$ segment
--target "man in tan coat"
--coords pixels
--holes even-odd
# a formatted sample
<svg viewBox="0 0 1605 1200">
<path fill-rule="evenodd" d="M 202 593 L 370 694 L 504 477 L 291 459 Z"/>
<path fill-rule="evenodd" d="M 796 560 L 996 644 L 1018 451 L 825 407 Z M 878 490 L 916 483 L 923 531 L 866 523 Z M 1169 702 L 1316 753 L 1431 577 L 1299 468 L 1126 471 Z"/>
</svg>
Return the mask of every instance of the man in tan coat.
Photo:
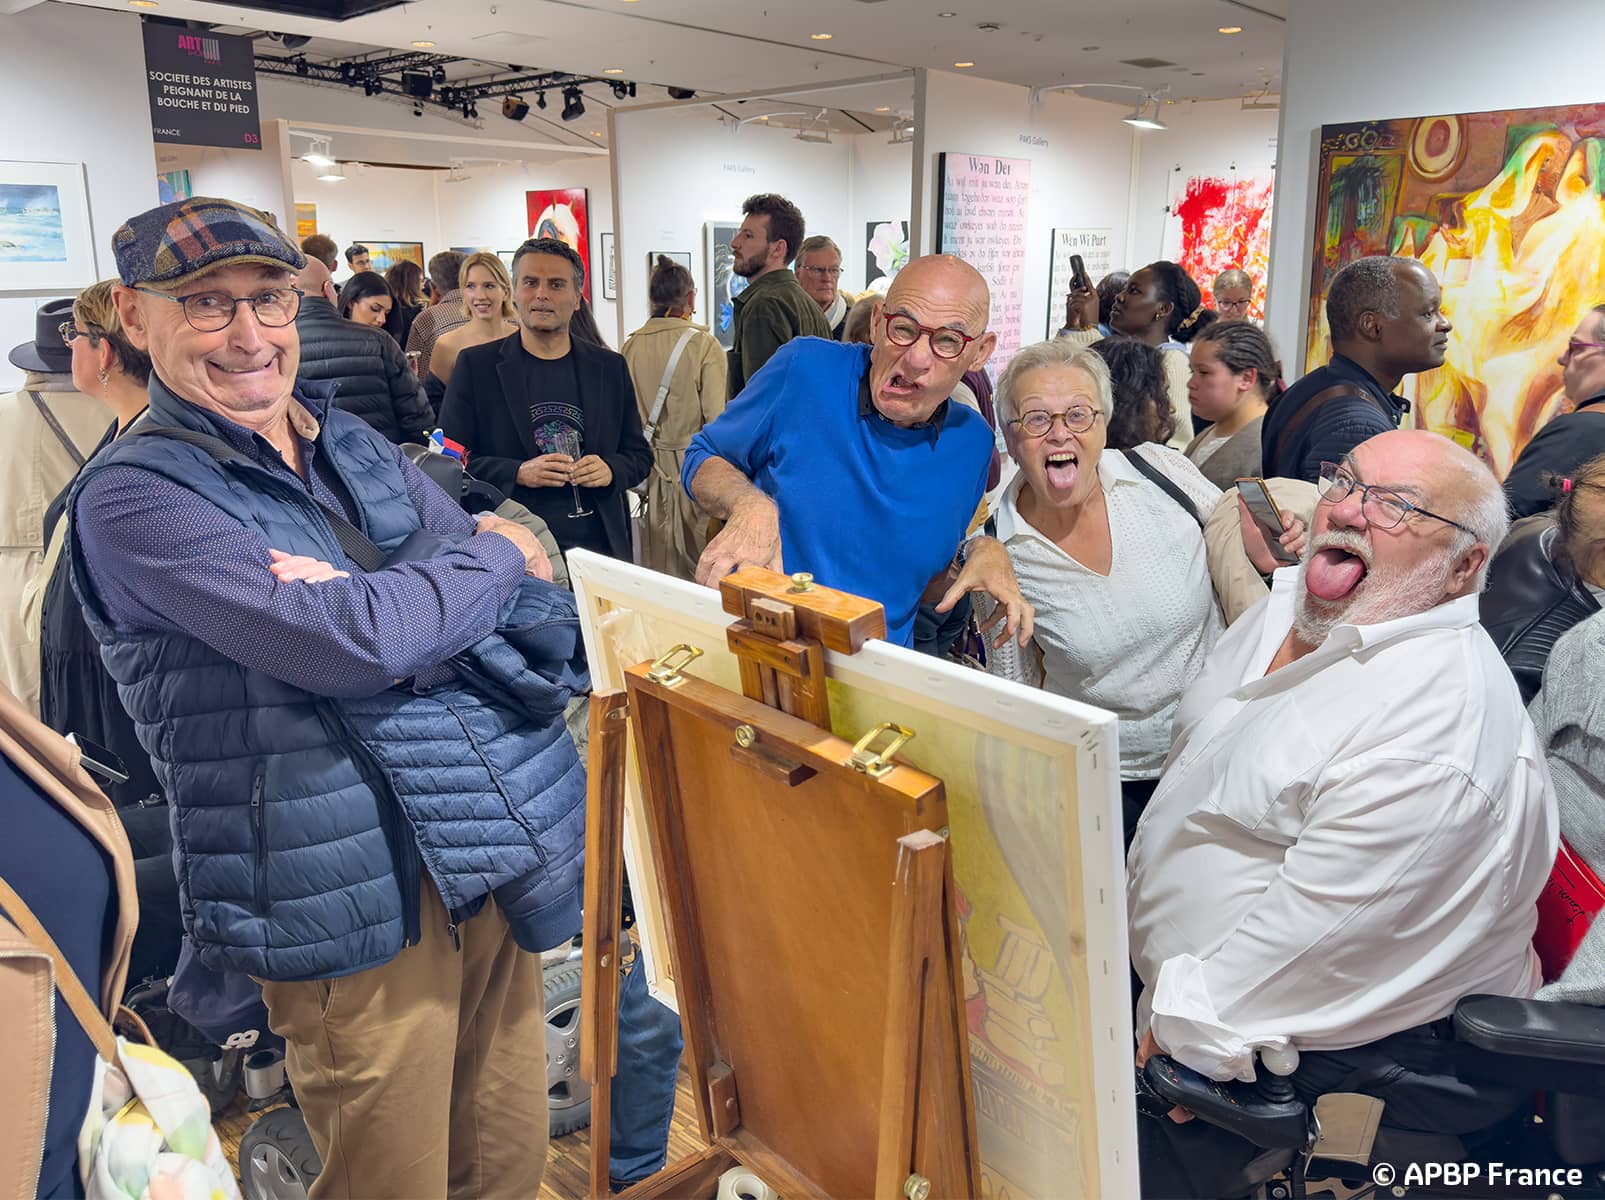
<svg viewBox="0 0 1605 1200">
<path fill-rule="evenodd" d="M 723 349 L 705 327 L 691 322 L 697 295 L 689 270 L 666 257 L 660 257 L 649 283 L 652 318 L 627 338 L 621 350 L 630 370 L 644 434 L 653 452 L 653 470 L 634 495 L 639 512 L 637 548 L 641 565 L 694 582 L 696 564 L 706 544 L 706 520 L 680 485 L 680 473 L 689 439 L 725 409 L 727 365 Z"/>
<path fill-rule="evenodd" d="M 0 457 L 0 683 L 9 688 L 33 716 L 39 712 L 40 648 L 36 631 L 25 628 L 21 615 L 23 589 L 43 560 L 45 509 L 70 482 L 113 420 L 110 410 L 98 399 L 77 391 L 72 376 L 72 354 L 62 336 L 61 326 L 72 322 L 72 299 L 51 300 L 37 311 L 35 338 L 14 348 L 8 356 L 12 365 L 26 372 L 22 388 L 0 398 L 0 427 L 8 431 Z"/>
</svg>

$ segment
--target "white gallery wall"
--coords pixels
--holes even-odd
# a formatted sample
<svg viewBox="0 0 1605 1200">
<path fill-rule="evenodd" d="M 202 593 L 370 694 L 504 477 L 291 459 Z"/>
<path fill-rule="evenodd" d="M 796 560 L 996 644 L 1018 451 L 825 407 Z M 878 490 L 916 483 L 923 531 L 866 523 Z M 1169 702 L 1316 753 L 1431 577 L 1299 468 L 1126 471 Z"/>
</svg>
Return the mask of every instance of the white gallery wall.
<svg viewBox="0 0 1605 1200">
<path fill-rule="evenodd" d="M 833 237 L 843 249 L 842 289 L 853 294 L 865 290 L 867 265 L 866 238 L 868 224 L 889 221 L 910 222 L 912 214 L 913 141 L 892 144 L 889 133 L 861 133 L 851 138 L 849 225 L 844 231 L 816 229 Z"/>
<path fill-rule="evenodd" d="M 1598 39 L 1579 32 L 1578 21 L 1597 22 L 1598 13 L 1561 0 L 1531 0 L 1516 6 L 1497 0 L 1462 0 L 1455 4 L 1400 4 L 1393 0 L 1348 0 L 1340 5 L 1323 0 L 1289 0 L 1268 321 L 1287 361 L 1300 361 L 1309 279 L 1314 195 L 1321 125 L 1353 121 L 1592 102 L 1600 99 Z"/>
<path fill-rule="evenodd" d="M 97 276 L 103 278 L 115 273 L 109 239 L 124 219 L 157 203 L 155 148 L 152 137 L 138 16 L 48 3 L 0 19 L 0 113 L 6 113 L 0 158 L 19 161 L 84 162 Z M 0 390 L 14 390 L 23 376 L 5 360 L 5 352 L 34 336 L 36 310 L 44 298 L 0 298 Z"/>
<path fill-rule="evenodd" d="M 426 257 L 447 246 L 442 239 L 435 193 L 435 178 L 444 171 L 370 167 L 347 163 L 344 182 L 323 182 L 317 178 L 321 170 L 297 159 L 292 164 L 293 193 L 296 204 L 315 204 L 317 231 L 334 239 L 342 251 L 357 241 L 423 241 Z M 343 278 L 347 271 L 342 257 L 336 274 Z"/>
<path fill-rule="evenodd" d="M 1111 229 L 1113 262 L 1127 261 L 1133 246 L 1127 229 L 1132 188 L 1134 130 L 1120 121 L 1125 109 L 1061 93 L 1050 94 L 1031 106 L 1027 88 L 940 71 L 918 72 L 915 118 L 919 208 L 913 238 L 920 254 L 935 249 L 939 217 L 936 207 L 940 152 L 1031 160 L 1022 318 L 1021 345 L 1041 340 L 1057 330 L 1063 321 L 1063 297 L 1048 300 L 1052 230 L 1061 226 Z"/>
<path fill-rule="evenodd" d="M 291 150 L 287 122 L 262 113 L 260 118 L 261 146 L 259 150 L 167 145 L 157 147 L 158 170 L 163 173 L 181 169 L 190 172 L 191 195 L 229 198 L 274 216 L 280 227 L 293 233 L 294 223 L 291 176 Z"/>
<path fill-rule="evenodd" d="M 740 223 L 742 202 L 753 193 L 772 192 L 784 195 L 802 210 L 808 232 L 827 233 L 843 245 L 847 280 L 862 279 L 862 247 L 858 247 L 858 267 L 853 267 L 853 207 L 852 138 L 838 138 L 829 144 L 798 141 L 793 130 L 765 127 L 757 121 L 732 131 L 707 105 L 614 112 L 611 135 L 619 235 L 620 320 L 625 334 L 649 318 L 647 291 L 649 254 L 656 251 L 689 251 L 698 288 L 698 321 L 706 324 L 709 299 L 704 250 L 704 225 L 712 221 Z"/>
</svg>

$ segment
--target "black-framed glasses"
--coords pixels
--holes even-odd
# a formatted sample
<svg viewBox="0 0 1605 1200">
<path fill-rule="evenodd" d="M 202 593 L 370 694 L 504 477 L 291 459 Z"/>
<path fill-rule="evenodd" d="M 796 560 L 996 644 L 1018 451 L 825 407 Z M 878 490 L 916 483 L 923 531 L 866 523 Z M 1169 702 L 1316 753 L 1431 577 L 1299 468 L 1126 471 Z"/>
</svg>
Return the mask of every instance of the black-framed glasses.
<svg viewBox="0 0 1605 1200">
<path fill-rule="evenodd" d="M 297 314 L 304 292 L 294 287 L 270 288 L 251 296 L 237 297 L 222 291 L 203 291 L 181 296 L 170 295 L 147 287 L 139 287 L 135 290 L 180 304 L 188 321 L 195 330 L 203 332 L 217 332 L 231 325 L 240 304 L 248 304 L 254 309 L 257 321 L 263 326 L 277 328 L 289 325 Z"/>
<path fill-rule="evenodd" d="M 1348 467 L 1323 461 L 1317 483 L 1320 501 L 1330 503 L 1339 503 L 1358 488 L 1361 494 L 1361 507 L 1369 524 L 1382 529 L 1396 528 L 1409 514 L 1414 513 L 1443 522 L 1474 537 L 1479 537 L 1475 532 L 1459 522 L 1416 505 L 1390 489 L 1361 483 Z"/>
<path fill-rule="evenodd" d="M 1031 410 L 1005 423 L 1009 425 L 1019 425 L 1027 437 L 1040 438 L 1048 434 L 1056 421 L 1062 420 L 1068 432 L 1079 434 L 1089 430 L 1101 414 L 1101 410 L 1095 408 L 1076 406 L 1064 412 L 1052 413 L 1042 410 Z"/>
<path fill-rule="evenodd" d="M 957 358 L 979 336 L 972 336 L 953 328 L 934 328 L 923 326 L 905 314 L 886 314 L 882 313 L 887 338 L 895 345 L 902 347 L 913 346 L 923 336 L 929 336 L 932 352 L 939 358 L 949 360 Z"/>
<path fill-rule="evenodd" d="M 104 332 L 98 329 L 80 330 L 71 321 L 62 323 L 57 327 L 65 345 L 71 348 L 74 341 L 80 338 L 89 338 L 91 346 L 97 345 Z"/>
</svg>

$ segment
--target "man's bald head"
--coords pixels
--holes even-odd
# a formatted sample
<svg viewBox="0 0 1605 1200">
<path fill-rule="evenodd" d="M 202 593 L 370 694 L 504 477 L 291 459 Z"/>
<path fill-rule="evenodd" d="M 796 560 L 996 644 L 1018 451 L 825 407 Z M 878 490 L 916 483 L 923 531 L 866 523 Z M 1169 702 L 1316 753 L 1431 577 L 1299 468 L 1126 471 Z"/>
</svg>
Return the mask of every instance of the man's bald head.
<svg viewBox="0 0 1605 1200">
<path fill-rule="evenodd" d="M 306 265 L 296 278 L 296 286 L 308 296 L 320 296 L 334 302 L 331 270 L 315 256 L 308 255 Z"/>
<path fill-rule="evenodd" d="M 910 260 L 897 274 L 888 290 L 885 306 L 888 311 L 895 311 L 904 295 L 911 292 L 920 296 L 937 296 L 973 315 L 974 323 L 967 331 L 977 335 L 987 328 L 990 317 L 990 295 L 988 283 L 976 268 L 956 256 L 948 254 L 934 254 Z"/>
<path fill-rule="evenodd" d="M 1425 430 L 1405 429 L 1379 434 L 1362 444 L 1381 448 L 1407 477 L 1419 480 L 1425 495 L 1424 506 L 1456 521 L 1471 531 L 1455 530 L 1454 554 L 1463 554 L 1477 543 L 1485 545 L 1490 557 L 1504 541 L 1510 522 L 1507 500 L 1498 479 L 1480 458 L 1450 439 Z M 1486 565 L 1476 576 L 1474 591 L 1481 591 L 1486 582 Z"/>
</svg>

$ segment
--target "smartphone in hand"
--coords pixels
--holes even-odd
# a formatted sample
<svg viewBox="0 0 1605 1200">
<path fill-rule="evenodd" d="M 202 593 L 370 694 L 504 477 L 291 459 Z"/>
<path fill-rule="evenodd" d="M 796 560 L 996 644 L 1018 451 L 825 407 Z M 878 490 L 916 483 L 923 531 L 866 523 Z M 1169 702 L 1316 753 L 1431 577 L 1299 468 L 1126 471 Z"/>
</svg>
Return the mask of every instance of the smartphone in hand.
<svg viewBox="0 0 1605 1200">
<path fill-rule="evenodd" d="M 1286 529 L 1281 519 L 1280 514 L 1263 478 L 1259 477 L 1244 477 L 1235 481 L 1239 494 L 1248 508 L 1252 518 L 1265 535 L 1265 539 L 1274 556 L 1282 563 L 1292 565 L 1299 561 L 1296 555 L 1280 544 L 1279 539 Z"/>
<path fill-rule="evenodd" d="M 1072 275 L 1072 285 L 1073 289 L 1086 291 L 1091 290 L 1093 286 L 1089 276 L 1086 271 L 1083 258 L 1079 255 L 1071 255 L 1070 260 Z"/>
</svg>

